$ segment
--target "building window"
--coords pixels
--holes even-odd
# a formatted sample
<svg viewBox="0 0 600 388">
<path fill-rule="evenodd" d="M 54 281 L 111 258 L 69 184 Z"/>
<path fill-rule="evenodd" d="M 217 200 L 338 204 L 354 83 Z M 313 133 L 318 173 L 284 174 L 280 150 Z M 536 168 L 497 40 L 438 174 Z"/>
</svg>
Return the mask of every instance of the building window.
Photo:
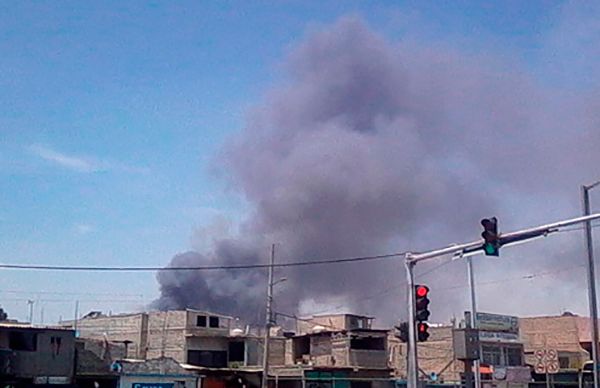
<svg viewBox="0 0 600 388">
<path fill-rule="evenodd" d="M 219 318 L 217 317 L 212 316 L 210 317 L 209 318 L 209 327 L 212 328 L 219 328 Z"/>
<path fill-rule="evenodd" d="M 193 350 L 189 350 L 187 363 L 192 365 L 199 366 L 219 368 L 223 368 L 227 367 L 227 351 L 211 351 Z"/>
<path fill-rule="evenodd" d="M 197 318 L 197 324 L 195 324 L 199 327 L 206 327 L 207 325 L 207 318 L 206 316 L 198 315 Z"/>
<path fill-rule="evenodd" d="M 360 350 L 385 350 L 385 342 L 384 338 L 370 337 L 372 338 L 366 337 L 368 338 L 352 338 L 350 342 L 350 348 Z"/>
<path fill-rule="evenodd" d="M 233 341 L 235 342 L 230 342 L 228 348 L 229 348 L 229 352 L 228 361 L 231 362 L 244 362 L 245 360 L 245 343 L 241 341 Z"/>
<path fill-rule="evenodd" d="M 60 337 L 58 337 L 52 336 L 50 339 L 51 348 L 53 357 L 59 355 L 61 347 L 62 338 Z"/>
<path fill-rule="evenodd" d="M 568 369 L 570 366 L 569 357 L 560 357 L 560 356 L 558 357 L 559 365 L 560 369 Z"/>
<path fill-rule="evenodd" d="M 485 364 L 501 366 L 505 364 L 503 362 L 501 348 L 496 346 L 482 346 L 482 360 Z"/>
<path fill-rule="evenodd" d="M 506 350 L 507 366 L 521 366 L 523 365 L 522 356 L 522 348 L 508 347 Z"/>
<path fill-rule="evenodd" d="M 37 351 L 37 334 L 29 332 L 21 331 L 14 331 L 9 333 L 9 349 L 16 351 Z"/>
</svg>

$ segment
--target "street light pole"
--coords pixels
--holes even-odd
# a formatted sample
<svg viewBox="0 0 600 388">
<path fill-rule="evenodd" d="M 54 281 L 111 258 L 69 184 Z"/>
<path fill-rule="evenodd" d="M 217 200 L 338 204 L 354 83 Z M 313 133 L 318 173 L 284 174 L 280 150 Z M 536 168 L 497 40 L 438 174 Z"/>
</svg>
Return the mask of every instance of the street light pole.
<svg viewBox="0 0 600 388">
<path fill-rule="evenodd" d="M 407 252 L 405 259 L 405 264 L 408 287 L 407 303 L 408 307 L 408 337 L 407 382 L 407 388 L 418 388 L 418 363 L 416 330 L 415 329 L 415 297 L 414 270 L 415 263 L 411 261 L 412 255 Z"/>
<path fill-rule="evenodd" d="M 593 380 L 594 388 L 599 388 L 598 355 L 598 318 L 597 303 L 594 262 L 591 220 L 585 221 L 585 232 L 587 256 L 588 290 L 589 306 L 592 331 L 592 349 L 593 371 Z M 589 191 L 593 188 L 600 184 L 600 181 L 590 185 L 582 185 L 582 195 L 584 215 L 586 216 L 590 214 L 590 206 Z"/>
<path fill-rule="evenodd" d="M 448 255 L 452 255 L 459 258 L 464 257 L 464 258 L 480 254 L 483 250 L 483 246 L 485 241 L 480 239 L 475 241 L 459 244 L 452 244 L 444 248 L 436 249 L 419 253 L 406 253 L 404 262 L 406 270 L 408 293 L 409 296 L 407 305 L 408 309 L 409 344 L 408 355 L 408 375 L 407 388 L 418 388 L 418 365 L 416 344 L 415 315 L 414 282 L 414 268 L 417 263 Z M 509 233 L 501 234 L 500 239 L 502 246 L 509 246 L 523 243 L 558 231 L 569 226 L 589 222 L 593 220 L 600 219 L 600 213 L 597 213 L 560 221 Z"/>
<path fill-rule="evenodd" d="M 467 264 L 467 268 L 470 291 L 471 307 L 471 318 L 470 320 L 471 328 L 478 329 L 477 324 L 477 316 L 476 297 L 474 275 L 472 257 L 466 257 Z M 474 363 L 474 384 L 475 388 L 481 388 L 481 382 L 480 359 L 476 359 Z"/>
<path fill-rule="evenodd" d="M 272 244 L 271 248 L 270 263 L 268 271 L 268 285 L 267 289 L 266 312 L 266 318 L 263 351 L 263 372 L 261 384 L 261 388 L 268 388 L 268 375 L 269 361 L 268 363 L 269 349 L 270 330 L 273 321 L 272 316 L 273 285 L 274 256 L 275 244 Z"/>
</svg>

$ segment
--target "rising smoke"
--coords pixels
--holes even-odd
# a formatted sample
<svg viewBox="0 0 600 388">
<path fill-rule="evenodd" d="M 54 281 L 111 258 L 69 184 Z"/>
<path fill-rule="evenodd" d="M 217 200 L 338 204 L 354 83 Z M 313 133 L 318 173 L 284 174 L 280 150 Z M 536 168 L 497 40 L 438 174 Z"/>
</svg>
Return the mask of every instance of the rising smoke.
<svg viewBox="0 0 600 388">
<path fill-rule="evenodd" d="M 599 130 L 592 92 L 579 95 L 541 85 L 519 66 L 482 55 L 464 54 L 454 49 L 385 40 L 358 19 L 348 17 L 327 28 L 309 35 L 285 60 L 286 82 L 273 87 L 262 102 L 249 115 L 243 130 L 225 145 L 217 160 L 233 189 L 245 197 L 252 210 L 235 235 L 214 239 L 211 250 L 176 255 L 170 266 L 251 263 L 266 263 L 271 242 L 277 243 L 278 262 L 375 254 L 412 249 L 417 250 L 477 238 L 479 218 L 495 214 L 515 225 L 529 225 L 552 216 L 571 216 L 578 208 L 576 185 L 600 173 L 596 167 L 580 168 L 598 160 Z M 389 321 L 400 315 L 402 291 L 365 299 L 366 295 L 403 283 L 404 273 L 399 261 L 389 260 L 350 265 L 286 268 L 276 274 L 289 279 L 279 290 L 276 307 L 279 311 L 308 313 L 334 304 L 357 312 L 372 313 Z M 254 320 L 262 319 L 265 288 L 265 271 L 233 271 L 207 272 L 159 272 L 161 296 L 153 305 L 160 309 L 192 307 L 216 310 Z M 463 295 L 439 295 L 438 319 L 454 313 L 449 302 L 463 301 Z M 453 285 L 462 281 L 462 269 L 449 267 L 432 277 Z M 510 267 L 497 265 L 497 273 L 507 273 L 527 267 L 513 262 Z M 556 262 L 553 252 L 545 252 L 542 259 Z"/>
</svg>

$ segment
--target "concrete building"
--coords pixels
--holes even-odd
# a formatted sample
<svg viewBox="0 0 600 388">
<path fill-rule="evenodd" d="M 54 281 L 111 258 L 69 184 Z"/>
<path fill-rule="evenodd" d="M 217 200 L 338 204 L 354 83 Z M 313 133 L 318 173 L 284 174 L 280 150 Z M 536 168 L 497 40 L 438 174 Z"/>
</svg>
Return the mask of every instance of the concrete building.
<svg viewBox="0 0 600 388">
<path fill-rule="evenodd" d="M 453 382 L 460 381 L 464 368 L 464 362 L 454 359 L 453 340 L 453 326 L 448 325 L 429 328 L 430 338 L 424 343 L 419 343 L 417 348 L 418 352 L 419 366 L 423 371 L 429 375 L 433 373 L 438 376 L 438 381 L 449 382 Z M 389 354 L 389 361 L 395 377 L 405 379 L 407 375 L 406 367 L 407 357 L 407 346 L 396 337 L 393 331 L 388 332 Z"/>
<path fill-rule="evenodd" d="M 481 366 L 480 371 L 482 380 L 492 382 L 498 386 L 504 383 L 517 384 L 527 384 L 531 379 L 530 368 L 525 365 L 524 358 L 524 347 L 519 335 L 519 321 L 517 317 L 496 314 L 478 313 L 477 318 L 480 331 L 479 335 L 481 347 Z M 447 382 L 458 382 L 463 379 L 465 366 L 462 361 L 455 359 L 454 348 L 453 325 L 433 326 L 429 328 L 430 337 L 427 341 L 418 344 L 418 350 L 419 366 L 431 380 Z M 406 345 L 398 340 L 391 332 L 389 340 L 390 346 L 390 361 L 396 376 L 406 379 Z"/>
<path fill-rule="evenodd" d="M 262 365 L 263 349 L 263 338 L 261 332 L 252 332 L 248 329 L 236 327 L 234 319 L 227 316 L 204 311 L 188 309 L 173 311 L 158 311 L 108 316 L 98 313 L 91 313 L 76 322 L 63 322 L 64 327 L 76 327 L 81 338 L 121 342 L 126 346 L 126 358 L 144 360 L 165 357 L 171 358 L 184 365 L 195 367 L 237 369 L 245 367 L 253 367 Z M 271 338 L 269 356 L 271 365 L 284 365 L 285 338 L 276 335 Z"/>
<path fill-rule="evenodd" d="M 47 327 L 35 327 L 28 324 L 21 324 L 12 322 L 0 322 L 0 385 L 6 385 L 25 386 L 33 384 L 72 384 L 74 379 L 75 361 L 75 331 L 61 328 Z"/>
<path fill-rule="evenodd" d="M 561 316 L 549 316 L 525 318 L 519 318 L 520 334 L 525 347 L 525 357 L 527 364 L 534 365 L 536 360 L 534 355 L 535 349 L 552 348 L 557 350 L 560 369 L 563 371 L 571 371 L 580 370 L 585 362 L 590 359 L 591 349 L 591 318 L 578 316 L 568 313 L 566 313 Z"/>
<path fill-rule="evenodd" d="M 185 369 L 178 363 L 174 360 L 170 358 L 159 358 L 145 361 L 137 360 L 123 360 L 117 361 L 112 364 L 112 369 L 118 372 L 119 378 L 118 388 L 161 387 L 184 388 L 197 388 L 202 387 L 201 378 L 196 374 Z"/>
<path fill-rule="evenodd" d="M 289 339 L 286 351 L 287 366 L 272 367 L 269 372 L 270 380 L 283 387 L 298 387 L 302 386 L 317 387 L 352 387 L 371 388 L 391 385 L 391 369 L 388 362 L 388 330 L 372 329 L 372 317 L 349 314 L 320 315 L 306 319 L 298 320 L 297 327 L 299 334 Z"/>
</svg>

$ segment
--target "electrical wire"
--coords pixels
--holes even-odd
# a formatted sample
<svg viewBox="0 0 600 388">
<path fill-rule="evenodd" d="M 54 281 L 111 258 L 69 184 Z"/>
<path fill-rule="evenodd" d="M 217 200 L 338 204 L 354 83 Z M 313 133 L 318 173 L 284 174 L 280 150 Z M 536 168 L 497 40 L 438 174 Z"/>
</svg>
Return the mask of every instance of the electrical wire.
<svg viewBox="0 0 600 388">
<path fill-rule="evenodd" d="M 271 266 L 270 264 L 252 264 L 201 266 L 181 266 L 153 267 L 93 266 L 48 265 L 30 264 L 20 264 L 0 263 L 0 269 L 29 270 L 60 271 L 78 271 L 101 272 L 144 272 L 167 271 L 193 271 L 255 269 L 267 268 Z M 409 252 L 399 252 L 395 253 L 369 256 L 350 257 L 319 260 L 311 260 L 283 263 L 276 263 L 272 266 L 278 268 L 348 263 L 377 260 L 402 256 L 406 255 Z M 559 230 L 554 232 L 570 232 L 584 229 L 584 227 L 574 227 Z M 600 224 L 591 224 L 592 228 L 600 227 Z M 420 275 L 422 276 L 438 268 L 435 268 Z M 449 262 L 440 265 L 440 267 L 445 265 Z"/>
<path fill-rule="evenodd" d="M 482 286 L 503 283 L 508 281 L 529 280 L 554 274 L 564 272 L 572 271 L 584 267 L 584 265 L 577 265 L 575 266 L 562 268 L 550 271 L 545 271 L 516 277 L 499 279 L 489 281 L 477 282 L 476 283 L 477 286 Z M 449 290 L 454 289 L 465 288 L 469 287 L 468 284 L 462 284 L 449 287 L 440 288 L 436 290 Z"/>
<path fill-rule="evenodd" d="M 143 272 L 166 271 L 190 271 L 213 270 L 230 270 L 270 268 L 271 264 L 242 264 L 238 265 L 192 266 L 150 267 L 125 267 L 117 266 L 113 267 L 105 266 L 82 266 L 52 265 L 20 264 L 12 264 L 0 263 L 0 268 L 6 269 L 27 270 L 69 271 L 85 271 L 94 272 L 98 271 L 107 272 Z M 386 254 L 380 255 L 353 257 L 318 260 L 312 260 L 282 263 L 275 263 L 272 267 L 293 267 L 334 264 L 360 262 L 378 260 L 397 257 L 406 255 L 407 252 L 400 252 L 396 253 Z"/>
<path fill-rule="evenodd" d="M 133 297 L 144 298 L 144 294 L 130 294 L 122 293 L 84 292 L 72 292 L 50 291 L 44 291 L 22 290 L 10 290 L 0 289 L 0 294 L 23 294 L 46 295 L 69 295 L 76 296 L 80 295 L 89 296 L 106 296 Z"/>
</svg>

